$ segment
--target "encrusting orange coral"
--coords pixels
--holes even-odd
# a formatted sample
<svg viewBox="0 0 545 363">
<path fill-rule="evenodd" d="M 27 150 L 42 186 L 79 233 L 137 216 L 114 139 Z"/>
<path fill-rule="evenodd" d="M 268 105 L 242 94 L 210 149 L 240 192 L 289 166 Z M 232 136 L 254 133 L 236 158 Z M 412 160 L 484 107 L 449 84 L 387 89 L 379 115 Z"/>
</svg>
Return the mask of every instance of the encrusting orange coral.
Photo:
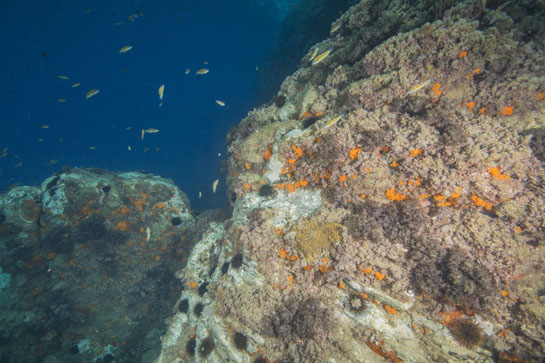
<svg viewBox="0 0 545 363">
<path fill-rule="evenodd" d="M 511 116 L 513 112 L 514 108 L 513 106 L 506 106 L 501 112 L 500 111 L 501 115 L 507 116 Z"/>
<path fill-rule="evenodd" d="M 497 166 L 495 166 L 490 168 L 486 171 L 491 174 L 493 178 L 500 180 L 509 180 L 510 178 L 510 176 L 508 175 L 502 174 L 499 167 Z"/>
<path fill-rule="evenodd" d="M 355 160 L 357 158 L 358 154 L 361 150 L 361 148 L 357 147 L 352 149 L 349 152 L 349 157 L 353 160 Z"/>
<path fill-rule="evenodd" d="M 393 189 L 388 189 L 385 193 L 386 197 L 394 201 L 401 201 L 409 199 L 409 197 L 396 191 L 395 188 L 391 188 Z"/>
<path fill-rule="evenodd" d="M 492 204 L 485 201 L 476 195 L 472 195 L 471 198 L 475 205 L 480 207 L 484 207 L 486 210 L 490 210 L 494 207 L 493 206 Z"/>
</svg>

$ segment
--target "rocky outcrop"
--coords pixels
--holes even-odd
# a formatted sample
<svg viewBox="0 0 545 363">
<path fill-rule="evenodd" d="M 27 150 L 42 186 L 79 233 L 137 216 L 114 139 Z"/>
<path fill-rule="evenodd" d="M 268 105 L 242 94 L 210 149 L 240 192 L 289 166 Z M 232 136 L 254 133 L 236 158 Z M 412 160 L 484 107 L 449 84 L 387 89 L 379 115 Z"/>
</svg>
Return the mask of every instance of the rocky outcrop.
<svg viewBox="0 0 545 363">
<path fill-rule="evenodd" d="M 177 274 L 187 285 L 170 320 L 159 362 L 190 361 L 381 362 L 539 361 L 545 354 L 542 306 L 545 252 L 543 245 L 545 211 L 542 134 L 545 109 L 543 23 L 538 21 L 543 4 L 491 3 L 481 1 L 437 2 L 441 19 L 391 34 L 375 48 L 367 48 L 369 33 L 360 30 L 381 14 L 371 17 L 378 2 L 363 0 L 335 22 L 339 28 L 327 39 L 313 47 L 298 70 L 283 82 L 276 102 L 253 111 L 228 134 L 229 151 L 228 188 L 234 214 L 226 223 L 212 223 L 192 252 L 186 268 Z M 318 55 L 331 48 L 329 56 L 313 64 L 311 58 L 315 47 Z M 408 2 L 405 7 L 415 10 L 427 2 Z"/>
<path fill-rule="evenodd" d="M 174 271 L 184 266 L 194 241 L 195 220 L 190 213 L 188 199 L 170 180 L 139 173 L 117 174 L 100 170 L 73 169 L 51 176 L 38 187 L 15 187 L 0 197 L 1 222 L 0 227 L 0 265 L 12 280 L 0 292 L 2 344 L 0 355 L 2 361 L 77 361 L 84 362 L 135 361 L 135 356 L 149 362 L 158 354 L 159 338 L 164 331 L 163 319 L 171 313 L 171 309 L 184 286 L 174 276 Z"/>
</svg>

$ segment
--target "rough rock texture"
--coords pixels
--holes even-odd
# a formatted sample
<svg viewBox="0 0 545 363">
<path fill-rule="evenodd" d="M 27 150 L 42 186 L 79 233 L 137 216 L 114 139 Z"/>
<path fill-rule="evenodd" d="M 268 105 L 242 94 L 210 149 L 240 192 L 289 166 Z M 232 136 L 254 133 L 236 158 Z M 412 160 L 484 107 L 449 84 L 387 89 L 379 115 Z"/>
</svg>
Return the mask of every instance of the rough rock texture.
<svg viewBox="0 0 545 363">
<path fill-rule="evenodd" d="M 312 66 L 310 50 L 297 71 L 285 80 L 279 92 L 286 99 L 255 110 L 229 133 L 228 189 L 235 213 L 228 222 L 212 224 L 190 256 L 187 268 L 178 275 L 187 284 L 177 306 L 190 306 L 173 314 L 158 362 L 191 361 L 253 361 L 260 357 L 277 362 L 501 362 L 540 361 L 545 354 L 543 291 L 545 285 L 543 132 L 545 125 L 545 64 L 544 59 L 545 5 L 538 1 L 510 2 L 479 1 L 391 2 L 363 0 L 336 21 L 340 28 L 318 45 L 319 53 L 331 48 L 329 56 Z M 428 6 L 440 19 L 413 28 L 393 26 L 397 18 Z M 374 48 L 375 36 L 365 30 L 379 17 L 376 34 L 389 35 Z M 233 342 L 237 332 L 247 336 L 247 349 L 239 350 Z M 263 185 L 273 186 L 273 193 L 259 193 Z"/>
<path fill-rule="evenodd" d="M 160 335 L 165 331 L 161 322 L 169 313 L 183 287 L 175 277 L 174 271 L 184 265 L 193 243 L 195 222 L 190 212 L 187 197 L 169 180 L 138 173 L 115 174 L 101 170 L 74 169 L 53 176 L 45 180 L 40 187 L 15 187 L 0 197 L 0 264 L 12 277 L 9 286 L 0 291 L 1 338 L 0 357 L 1 362 L 106 362 L 113 358 L 120 362 L 151 361 L 158 353 Z M 147 228 L 151 231 L 148 241 Z"/>
</svg>

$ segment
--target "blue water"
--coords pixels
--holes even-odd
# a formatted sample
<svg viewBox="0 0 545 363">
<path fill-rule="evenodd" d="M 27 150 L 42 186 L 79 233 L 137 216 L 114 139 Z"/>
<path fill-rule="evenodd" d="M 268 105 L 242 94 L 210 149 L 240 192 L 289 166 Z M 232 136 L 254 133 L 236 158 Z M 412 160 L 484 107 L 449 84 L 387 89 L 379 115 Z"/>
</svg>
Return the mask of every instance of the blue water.
<svg viewBox="0 0 545 363">
<path fill-rule="evenodd" d="M 236 124 L 253 108 L 257 76 L 265 55 L 274 45 L 282 17 L 294 1 L 279 2 L 243 0 L 235 1 L 48 1 L 5 1 L 0 1 L 0 118 L 1 122 L 0 149 L 8 148 L 6 156 L 0 159 L 0 191 L 13 184 L 35 185 L 64 167 L 95 167 L 118 171 L 140 170 L 170 178 L 188 195 L 194 210 L 226 206 L 225 180 L 220 171 L 221 160 L 226 158 L 225 136 L 230 127 Z M 143 142 L 140 134 L 143 128 L 157 128 L 160 132 L 146 135 Z M 163 106 L 159 107 L 158 87 L 165 84 Z M 95 97 L 86 100 L 85 95 L 91 89 L 101 90 Z M 220 178 L 217 194 L 212 194 L 212 182 Z M 200 68 L 211 69 L 207 75 L 194 74 Z M 118 52 L 125 44 L 134 47 L 126 53 Z M 215 99 L 225 101 L 225 108 L 216 104 Z M 69 76 L 69 80 L 58 79 L 58 75 Z M 191 74 L 184 74 L 187 67 Z M 78 81 L 79 87 L 71 87 Z"/>
</svg>

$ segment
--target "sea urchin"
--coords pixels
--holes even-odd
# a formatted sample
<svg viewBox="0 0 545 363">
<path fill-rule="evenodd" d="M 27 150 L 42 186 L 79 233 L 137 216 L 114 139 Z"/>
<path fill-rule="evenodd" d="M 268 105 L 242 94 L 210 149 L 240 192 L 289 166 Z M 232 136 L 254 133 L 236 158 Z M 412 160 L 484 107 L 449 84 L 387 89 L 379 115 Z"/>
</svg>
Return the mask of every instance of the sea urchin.
<svg viewBox="0 0 545 363">
<path fill-rule="evenodd" d="M 454 321 L 448 325 L 448 329 L 456 341 L 465 347 L 471 349 L 478 346 L 482 344 L 483 339 L 483 335 L 482 330 L 477 323 L 476 323 L 471 319 L 461 318 Z"/>
</svg>

